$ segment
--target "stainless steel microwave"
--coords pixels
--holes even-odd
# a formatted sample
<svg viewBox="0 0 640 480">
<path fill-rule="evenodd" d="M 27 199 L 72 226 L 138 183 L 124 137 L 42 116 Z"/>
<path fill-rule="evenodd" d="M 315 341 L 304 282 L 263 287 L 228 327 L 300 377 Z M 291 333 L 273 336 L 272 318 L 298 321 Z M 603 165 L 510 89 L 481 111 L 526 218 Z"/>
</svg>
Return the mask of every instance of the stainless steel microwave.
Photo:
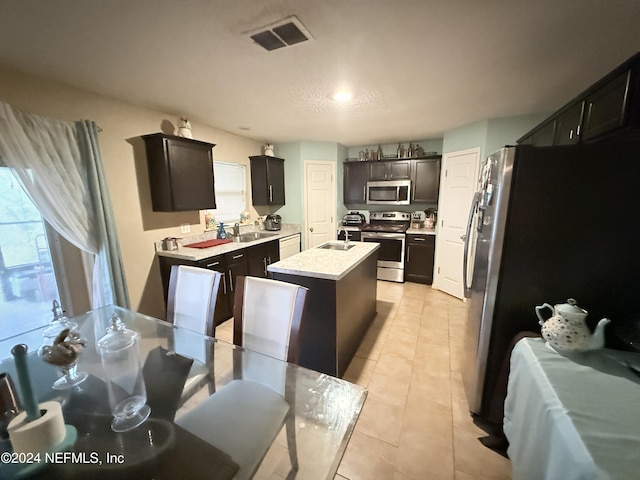
<svg viewBox="0 0 640 480">
<path fill-rule="evenodd" d="M 409 205 L 411 196 L 411 180 L 390 180 L 388 181 L 373 181 L 367 182 L 366 199 L 366 204 L 391 205 Z"/>
</svg>

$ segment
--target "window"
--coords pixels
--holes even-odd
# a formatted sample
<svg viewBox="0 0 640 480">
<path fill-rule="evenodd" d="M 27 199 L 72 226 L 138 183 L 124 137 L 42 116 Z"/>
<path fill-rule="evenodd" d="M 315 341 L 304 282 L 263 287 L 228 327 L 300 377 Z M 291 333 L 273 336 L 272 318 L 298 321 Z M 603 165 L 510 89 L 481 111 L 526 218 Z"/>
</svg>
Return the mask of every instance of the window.
<svg viewBox="0 0 640 480">
<path fill-rule="evenodd" d="M 0 189 L 3 193 L 0 197 L 0 323 L 2 330 L 0 337 L 4 338 L 47 323 L 52 319 L 52 299 L 59 299 L 59 295 L 46 232 L 45 223 L 39 211 L 8 168 L 0 166 Z"/>
<path fill-rule="evenodd" d="M 246 209 L 246 169 L 245 165 L 223 162 L 214 161 L 215 191 L 217 208 L 212 211 L 217 222 L 223 222 L 238 221 L 240 218 L 240 213 Z"/>
</svg>

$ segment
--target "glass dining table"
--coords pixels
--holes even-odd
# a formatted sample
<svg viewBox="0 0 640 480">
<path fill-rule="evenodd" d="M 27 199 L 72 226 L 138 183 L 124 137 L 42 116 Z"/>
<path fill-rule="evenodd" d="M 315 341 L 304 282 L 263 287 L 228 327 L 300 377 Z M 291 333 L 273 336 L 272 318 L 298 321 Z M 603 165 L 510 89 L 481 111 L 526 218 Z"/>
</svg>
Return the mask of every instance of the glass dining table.
<svg viewBox="0 0 640 480">
<path fill-rule="evenodd" d="M 40 457 L 38 462 L 22 463 L 18 455 L 12 455 L 11 443 L 5 431 L 0 440 L 0 478 L 25 478 L 48 479 L 68 478 L 203 479 L 232 479 L 240 468 L 222 444 L 214 445 L 203 440 L 181 425 L 181 417 L 199 411 L 198 407 L 241 376 L 241 371 L 252 365 L 251 381 L 262 382 L 271 388 L 273 378 L 285 379 L 293 401 L 287 398 L 295 417 L 295 439 L 299 468 L 292 472 L 284 427 L 271 444 L 255 476 L 262 478 L 333 479 L 366 398 L 366 390 L 347 381 L 281 361 L 168 323 L 118 306 L 106 306 L 72 318 L 86 343 L 77 363 L 78 370 L 88 373 L 87 379 L 75 386 L 61 390 L 51 387 L 61 374 L 56 368 L 44 362 L 37 352 L 42 343 L 45 326 L 0 341 L 0 372 L 9 374 L 20 396 L 21 390 L 11 349 L 19 343 L 28 347 L 27 363 L 36 402 L 60 401 L 65 424 L 76 430 L 71 440 L 56 447 L 55 454 Z M 108 398 L 107 379 L 96 342 L 104 335 L 114 314 L 130 329 L 137 331 L 142 373 L 151 414 L 141 425 L 127 432 L 116 433 L 111 428 L 112 416 Z M 209 418 L 202 414 L 201 422 L 205 425 Z"/>
</svg>

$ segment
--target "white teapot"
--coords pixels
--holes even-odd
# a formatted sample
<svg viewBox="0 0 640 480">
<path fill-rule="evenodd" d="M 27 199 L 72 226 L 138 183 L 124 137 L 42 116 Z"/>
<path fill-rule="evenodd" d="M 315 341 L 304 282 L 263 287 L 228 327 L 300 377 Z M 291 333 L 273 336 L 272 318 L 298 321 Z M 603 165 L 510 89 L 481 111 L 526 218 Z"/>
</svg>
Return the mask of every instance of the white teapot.
<svg viewBox="0 0 640 480">
<path fill-rule="evenodd" d="M 575 300 L 571 298 L 564 304 L 558 304 L 552 307 L 548 302 L 534 308 L 542 328 L 541 331 L 542 335 L 553 348 L 560 352 L 581 352 L 598 349 L 604 347 L 604 327 L 611 321 L 605 317 L 599 321 L 593 335 L 586 324 L 587 311 L 577 306 Z M 553 315 L 545 321 L 541 312 L 545 309 L 552 310 Z"/>
</svg>

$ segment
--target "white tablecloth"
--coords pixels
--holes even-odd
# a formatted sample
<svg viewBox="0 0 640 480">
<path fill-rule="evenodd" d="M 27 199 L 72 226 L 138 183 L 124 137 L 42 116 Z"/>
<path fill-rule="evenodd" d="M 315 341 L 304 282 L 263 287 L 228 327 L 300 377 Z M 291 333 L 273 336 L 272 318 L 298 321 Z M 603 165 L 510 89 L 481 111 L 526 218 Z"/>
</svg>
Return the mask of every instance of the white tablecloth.
<svg viewBox="0 0 640 480">
<path fill-rule="evenodd" d="M 640 479 L 640 379 L 623 364 L 626 360 L 640 368 L 640 354 L 606 349 L 564 357 L 556 352 L 541 339 L 526 338 L 517 343 L 512 353 L 507 397 L 505 403 L 504 431 L 510 443 L 508 454 L 512 462 L 514 480 L 537 480 Z"/>
</svg>

